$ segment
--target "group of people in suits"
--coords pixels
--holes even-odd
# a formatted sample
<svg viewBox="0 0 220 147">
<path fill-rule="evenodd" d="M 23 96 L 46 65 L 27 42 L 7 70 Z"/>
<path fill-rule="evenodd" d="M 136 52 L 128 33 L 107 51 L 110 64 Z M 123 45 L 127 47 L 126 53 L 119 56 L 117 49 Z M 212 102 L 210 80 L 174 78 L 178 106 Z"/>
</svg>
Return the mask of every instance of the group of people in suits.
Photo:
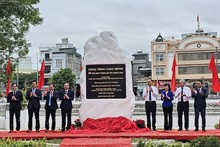
<svg viewBox="0 0 220 147">
<path fill-rule="evenodd" d="M 51 115 L 52 120 L 52 124 L 51 129 L 53 132 L 55 130 L 56 122 L 56 111 L 58 108 L 57 100 L 58 98 L 61 100 L 60 109 L 61 107 L 62 121 L 61 131 L 63 132 L 66 130 L 70 129 L 71 125 L 71 118 L 72 106 L 72 102 L 74 98 L 74 93 L 70 88 L 68 83 L 65 83 L 63 89 L 59 91 L 60 92 L 54 90 L 54 85 L 52 84 L 49 85 L 49 91 L 44 93 L 43 98 L 45 101 L 46 99 L 45 108 L 46 117 L 45 122 L 45 131 L 48 132 L 49 128 L 49 119 Z M 40 126 L 39 114 L 41 106 L 40 103 L 41 98 L 42 100 L 42 94 L 41 90 L 37 88 L 37 83 L 36 81 L 32 81 L 32 83 L 31 88 L 27 90 L 26 95 L 26 97 L 25 97 L 28 102 L 28 107 L 27 105 L 28 111 L 28 128 L 27 132 L 32 132 L 32 125 L 33 113 L 35 116 L 36 124 L 35 128 L 36 132 L 39 132 Z M 10 129 L 9 133 L 13 131 L 14 129 L 13 118 L 15 114 L 16 122 L 16 130 L 19 131 L 20 129 L 20 115 L 21 107 L 22 109 L 21 103 L 23 99 L 23 95 L 21 91 L 19 91 L 16 83 L 12 83 L 12 91 L 8 94 L 7 98 L 7 102 L 9 102 L 10 103 L 9 108 L 10 119 L 9 121 L 10 125 Z M 67 126 L 66 123 L 66 117 L 67 119 Z"/>
<path fill-rule="evenodd" d="M 185 119 L 184 126 L 185 130 L 188 131 L 189 127 L 189 98 L 193 98 L 194 100 L 195 122 L 195 130 L 193 131 L 199 131 L 199 113 L 201 113 L 202 121 L 202 131 L 205 131 L 206 123 L 206 99 L 208 96 L 207 90 L 202 86 L 202 81 L 198 81 L 196 82 L 196 86 L 192 88 L 185 86 L 185 80 L 180 80 L 179 83 L 179 87 L 175 89 L 177 90 L 174 92 L 171 91 L 170 84 L 166 83 L 164 86 L 164 91 L 161 92 L 161 100 L 164 102 L 162 103 L 164 118 L 164 130 L 172 130 L 173 120 L 172 115 L 173 109 L 173 105 L 172 101 L 176 98 L 178 101 L 177 106 L 178 120 L 178 124 L 179 128 L 178 131 L 182 131 L 183 129 L 183 122 L 182 117 L 184 113 L 184 121 Z M 152 117 L 152 129 L 156 131 L 156 101 L 159 93 L 157 87 L 153 86 L 152 84 L 152 80 L 148 79 L 147 83 L 147 87 L 143 90 L 143 96 L 145 99 L 145 107 L 147 119 L 147 127 L 151 129 L 151 115 Z"/>
</svg>

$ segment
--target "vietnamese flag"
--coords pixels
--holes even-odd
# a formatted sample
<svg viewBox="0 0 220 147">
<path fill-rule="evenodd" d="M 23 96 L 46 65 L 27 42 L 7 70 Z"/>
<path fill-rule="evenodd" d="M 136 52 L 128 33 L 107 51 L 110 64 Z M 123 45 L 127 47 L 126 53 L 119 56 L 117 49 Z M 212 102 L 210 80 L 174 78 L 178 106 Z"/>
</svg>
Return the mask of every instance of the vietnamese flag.
<svg viewBox="0 0 220 147">
<path fill-rule="evenodd" d="M 10 90 L 10 81 L 11 67 L 11 63 L 9 58 L 8 61 L 6 68 L 6 71 L 8 78 L 6 90 L 6 96 L 7 96 Z"/>
<path fill-rule="evenodd" d="M 219 91 L 220 91 L 220 86 L 219 82 L 218 73 L 216 67 L 215 61 L 214 58 L 214 54 L 212 54 L 209 65 L 209 69 L 212 73 L 212 88 L 215 93 Z"/>
<path fill-rule="evenodd" d="M 38 83 L 38 89 L 42 89 L 42 88 L 44 84 L 44 79 L 45 65 L 44 61 L 43 59 L 41 66 L 40 73 L 40 77 Z"/>
<path fill-rule="evenodd" d="M 171 90 L 173 93 L 176 89 L 176 56 L 174 55 L 172 69 L 172 73 L 171 86 Z"/>
</svg>

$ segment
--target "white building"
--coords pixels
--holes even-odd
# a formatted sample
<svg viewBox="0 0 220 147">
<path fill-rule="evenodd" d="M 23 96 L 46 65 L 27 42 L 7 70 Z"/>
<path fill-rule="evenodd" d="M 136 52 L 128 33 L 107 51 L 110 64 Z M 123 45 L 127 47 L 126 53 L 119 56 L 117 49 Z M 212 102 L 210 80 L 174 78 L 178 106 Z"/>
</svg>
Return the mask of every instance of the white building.
<svg viewBox="0 0 220 147">
<path fill-rule="evenodd" d="M 33 72 L 37 72 L 37 70 L 33 69 L 32 68 L 32 62 L 31 57 L 27 57 L 23 58 L 18 58 L 18 66 L 16 70 L 17 72 L 17 69 L 19 73 L 22 73 L 29 74 Z"/>
<path fill-rule="evenodd" d="M 146 85 L 146 82 L 149 77 L 150 75 L 151 77 L 151 62 L 149 60 L 149 54 L 140 50 L 136 53 L 132 54 L 133 58 L 132 63 L 132 77 L 133 83 L 134 93 L 139 96 L 142 95 L 143 89 Z"/>
<path fill-rule="evenodd" d="M 45 83 L 49 82 L 48 81 L 48 78 L 51 78 L 53 74 L 57 72 L 61 69 L 68 68 L 72 69 L 73 74 L 75 74 L 77 80 L 78 79 L 80 75 L 81 57 L 81 56 L 78 52 L 77 54 L 77 49 L 70 43 L 68 43 L 68 38 L 63 38 L 61 43 L 56 43 L 56 46 L 54 47 L 41 47 L 39 48 L 40 56 L 40 61 L 41 63 L 44 58 L 45 64 Z"/>
<path fill-rule="evenodd" d="M 211 32 L 205 33 L 202 29 L 198 29 L 195 33 L 182 34 L 182 39 L 177 39 L 173 38 L 168 40 L 165 39 L 160 35 L 154 40 L 151 42 L 152 68 L 152 79 L 158 82 L 160 88 L 162 89 L 165 82 L 171 82 L 172 72 L 171 67 L 172 69 L 173 59 L 174 55 L 176 55 L 177 68 L 176 69 L 176 79 L 184 79 L 192 81 L 201 80 L 207 85 L 211 82 L 212 75 L 209 69 L 209 64 L 212 53 L 219 59 L 218 53 L 220 50 L 220 39 L 217 35 L 217 32 Z M 220 67 L 218 65 L 218 71 L 220 70 Z M 219 64 L 219 60 L 217 61 L 217 65 Z"/>
</svg>

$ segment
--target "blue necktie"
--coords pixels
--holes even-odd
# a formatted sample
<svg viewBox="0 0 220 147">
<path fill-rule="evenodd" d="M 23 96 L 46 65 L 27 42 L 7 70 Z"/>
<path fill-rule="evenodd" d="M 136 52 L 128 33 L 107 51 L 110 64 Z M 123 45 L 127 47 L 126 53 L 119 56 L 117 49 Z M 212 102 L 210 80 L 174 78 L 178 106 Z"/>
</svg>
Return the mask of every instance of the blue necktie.
<svg viewBox="0 0 220 147">
<path fill-rule="evenodd" d="M 50 92 L 49 97 L 49 104 L 47 105 L 51 106 L 51 102 L 52 92 Z"/>
</svg>

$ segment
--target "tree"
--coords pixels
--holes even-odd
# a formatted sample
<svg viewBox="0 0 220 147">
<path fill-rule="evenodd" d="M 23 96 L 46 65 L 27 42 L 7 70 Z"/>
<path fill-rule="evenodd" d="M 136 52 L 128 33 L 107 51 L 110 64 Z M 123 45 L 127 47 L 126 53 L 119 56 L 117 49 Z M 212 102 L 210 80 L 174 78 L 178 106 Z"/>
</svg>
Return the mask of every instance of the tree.
<svg viewBox="0 0 220 147">
<path fill-rule="evenodd" d="M 35 26 L 40 24 L 43 22 L 43 18 L 40 17 L 40 13 L 38 8 L 36 6 L 39 2 L 39 0 L 0 0 L 0 65 L 4 65 L 7 62 L 8 58 L 12 58 L 12 63 L 16 61 L 13 61 L 12 55 L 18 55 L 18 57 L 22 57 L 27 55 L 29 51 L 29 48 L 31 44 L 27 41 L 26 36 L 27 32 L 28 32 L 31 25 Z M 0 66 L 0 78 L 4 83 L 5 77 L 5 70 L 4 66 Z M 14 69 L 14 67 L 12 71 L 13 73 Z M 13 67 L 15 66 L 13 63 Z"/>
<path fill-rule="evenodd" d="M 73 74 L 71 69 L 69 68 L 64 68 L 66 69 L 62 69 L 54 74 L 51 79 L 50 82 L 51 82 L 55 85 L 55 89 L 57 90 L 62 89 L 64 84 L 67 83 L 69 83 L 71 89 L 72 88 L 74 87 L 75 79 L 75 75 Z"/>
<path fill-rule="evenodd" d="M 40 16 L 39 9 L 34 6 L 39 3 L 39 0 L 1 0 L 0 3 L 0 50 L 3 54 L 3 59 L 7 59 L 12 53 L 16 53 L 19 57 L 24 56 L 28 54 L 30 45 L 27 40 L 25 34 L 29 31 L 30 25 L 36 26 L 37 25 L 41 24 L 43 20 Z"/>
<path fill-rule="evenodd" d="M 37 72 L 33 72 L 29 74 L 23 73 L 18 73 L 19 81 L 19 88 L 26 88 L 31 86 L 32 81 L 37 80 Z M 15 74 L 12 81 L 15 82 L 17 81 L 17 77 Z"/>
</svg>

